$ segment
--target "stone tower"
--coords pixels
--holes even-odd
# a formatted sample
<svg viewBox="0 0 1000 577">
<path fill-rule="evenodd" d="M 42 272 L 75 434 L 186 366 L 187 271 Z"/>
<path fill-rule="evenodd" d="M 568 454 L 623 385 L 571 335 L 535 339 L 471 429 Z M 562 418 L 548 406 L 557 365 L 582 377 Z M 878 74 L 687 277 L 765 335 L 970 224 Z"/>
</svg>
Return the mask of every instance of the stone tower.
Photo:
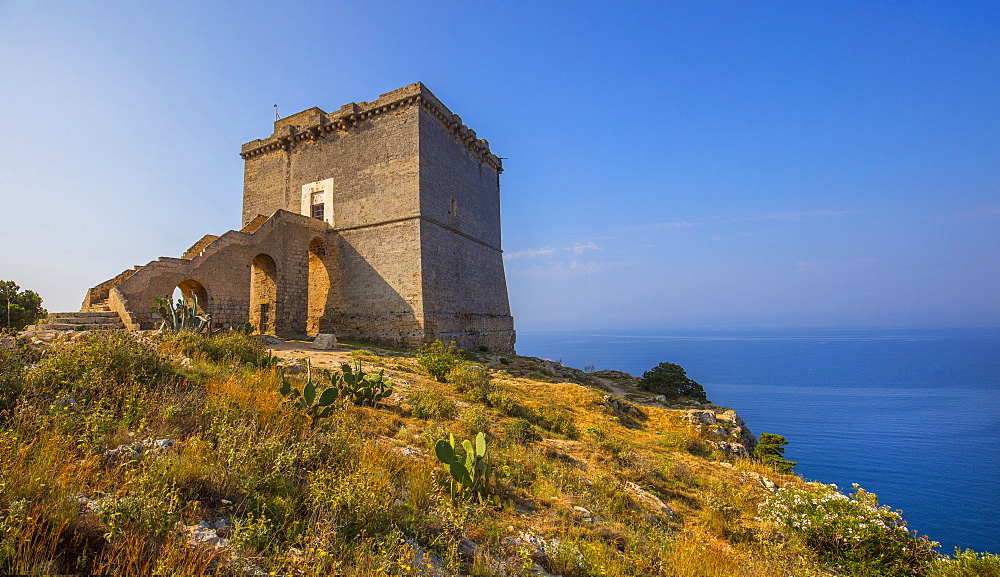
<svg viewBox="0 0 1000 577">
<path fill-rule="evenodd" d="M 156 321 L 140 311 L 140 301 L 171 292 L 175 286 L 194 294 L 219 323 L 236 325 L 248 320 L 265 331 L 287 336 L 332 332 L 340 336 L 412 346 L 435 339 L 454 341 L 463 349 L 484 345 L 498 351 L 513 351 L 515 335 L 509 309 L 501 249 L 499 175 L 502 170 L 500 159 L 420 82 L 382 95 L 377 101 L 346 104 L 333 112 L 312 108 L 275 121 L 273 135 L 244 144 L 240 155 L 246 160 L 241 230 L 203 238 L 180 259 L 160 259 L 91 289 L 85 307 L 107 295 L 108 305 L 137 327 Z"/>
</svg>

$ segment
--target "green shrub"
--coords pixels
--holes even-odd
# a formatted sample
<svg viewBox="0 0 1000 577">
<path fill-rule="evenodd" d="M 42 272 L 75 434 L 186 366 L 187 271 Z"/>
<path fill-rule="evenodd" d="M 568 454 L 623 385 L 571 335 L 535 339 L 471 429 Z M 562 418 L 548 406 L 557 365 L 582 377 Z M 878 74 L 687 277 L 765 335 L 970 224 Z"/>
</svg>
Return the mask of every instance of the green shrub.
<svg viewBox="0 0 1000 577">
<path fill-rule="evenodd" d="M 463 393 L 469 402 L 487 403 L 491 385 L 491 378 L 488 370 L 480 365 L 465 363 L 460 363 L 450 370 L 446 378 L 448 382 L 453 384 L 458 392 Z"/>
<path fill-rule="evenodd" d="M 97 331 L 80 340 L 50 351 L 37 365 L 26 374 L 25 384 L 34 391 L 43 395 L 62 394 L 72 395 L 76 402 L 85 404 L 95 399 L 105 396 L 116 399 L 135 392 L 152 388 L 164 373 L 166 368 L 156 349 L 147 343 L 141 342 L 126 331 Z"/>
<path fill-rule="evenodd" d="M 457 406 L 454 401 L 437 391 L 429 389 L 420 389 L 410 393 L 407 400 L 411 406 L 411 412 L 414 417 L 425 419 L 451 419 L 455 417 L 457 413 Z"/>
<path fill-rule="evenodd" d="M 514 418 L 509 422 L 505 428 L 505 433 L 506 437 L 509 442 L 519 444 L 541 440 L 542 437 L 537 433 L 530 422 L 522 418 Z"/>
<path fill-rule="evenodd" d="M 770 519 L 780 526 L 783 532 L 800 536 L 824 563 L 837 567 L 841 574 L 864 576 L 891 576 L 921 574 L 936 557 L 933 549 L 937 544 L 908 530 L 900 512 L 879 505 L 876 495 L 866 492 L 855 483 L 855 493 L 849 496 L 839 492 L 835 485 L 811 483 L 782 488 L 759 507 L 762 516 Z"/>
<path fill-rule="evenodd" d="M 433 342 L 428 344 L 415 354 L 418 359 L 418 363 L 427 370 L 429 374 L 439 382 L 447 382 L 447 375 L 458 363 L 460 351 L 457 350 L 453 342 L 446 345 L 439 340 Z"/>
<path fill-rule="evenodd" d="M 463 411 L 462 416 L 468 423 L 468 428 L 469 434 L 473 435 L 477 432 L 483 432 L 489 434 L 491 428 L 492 420 L 489 414 L 482 408 L 473 406 Z"/>
<path fill-rule="evenodd" d="M 568 411 L 546 406 L 531 409 L 526 416 L 529 421 L 538 426 L 551 432 L 563 435 L 571 439 L 576 439 L 579 434 L 579 430 L 574 419 Z"/>
<path fill-rule="evenodd" d="M 639 388 L 658 394 L 664 395 L 669 398 L 684 397 L 701 401 L 707 401 L 705 392 L 701 385 L 688 377 L 684 369 L 679 365 L 672 363 L 664 362 L 644 373 L 642 378 L 638 384 Z"/>
<path fill-rule="evenodd" d="M 927 577 L 991 577 L 1000 576 L 1000 555 L 989 553 L 977 553 L 971 549 L 961 550 L 956 548 L 954 557 L 939 559 L 932 565 L 927 573 Z"/>
<path fill-rule="evenodd" d="M 208 337 L 193 331 L 184 330 L 173 333 L 168 333 L 161 339 L 166 349 L 178 352 L 189 357 L 200 355 L 213 362 L 239 365 L 250 364 L 257 366 L 267 355 L 266 350 L 259 340 L 243 332 L 235 330 L 224 331 Z"/>
<path fill-rule="evenodd" d="M 493 384 L 487 394 L 486 399 L 486 404 L 491 407 L 496 409 L 508 416 L 524 418 L 528 412 L 517 402 L 517 398 L 509 387 Z"/>
<path fill-rule="evenodd" d="M 366 404 L 374 406 L 379 402 L 393 395 L 393 389 L 389 380 L 384 377 L 384 368 L 376 374 L 368 374 L 363 371 L 360 361 L 355 361 L 354 367 L 347 363 L 342 364 L 341 382 L 340 393 L 342 397 L 351 399 L 354 404 L 360 406 Z"/>
<path fill-rule="evenodd" d="M 787 460 L 784 456 L 784 447 L 788 444 L 783 436 L 769 433 L 762 433 L 759 439 L 758 443 L 753 452 L 753 457 L 761 462 L 774 468 L 774 469 L 783 473 L 789 473 L 797 463 Z"/>
<path fill-rule="evenodd" d="M 24 387 L 24 376 L 28 366 L 40 359 L 41 354 L 28 346 L 22 341 L 13 337 L 7 338 L 0 337 L 0 420 L 5 412 L 9 412 L 15 405 L 20 394 Z"/>
</svg>

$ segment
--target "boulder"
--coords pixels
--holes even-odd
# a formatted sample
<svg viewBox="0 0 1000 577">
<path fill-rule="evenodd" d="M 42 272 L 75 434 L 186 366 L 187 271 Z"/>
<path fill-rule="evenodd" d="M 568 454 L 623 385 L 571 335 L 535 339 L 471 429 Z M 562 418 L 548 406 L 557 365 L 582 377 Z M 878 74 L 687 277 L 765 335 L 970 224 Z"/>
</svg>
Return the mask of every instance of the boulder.
<svg viewBox="0 0 1000 577">
<path fill-rule="evenodd" d="M 337 344 L 336 336 L 333 334 L 318 334 L 312 344 L 312 348 L 319 350 L 329 350 L 335 347 Z"/>
</svg>

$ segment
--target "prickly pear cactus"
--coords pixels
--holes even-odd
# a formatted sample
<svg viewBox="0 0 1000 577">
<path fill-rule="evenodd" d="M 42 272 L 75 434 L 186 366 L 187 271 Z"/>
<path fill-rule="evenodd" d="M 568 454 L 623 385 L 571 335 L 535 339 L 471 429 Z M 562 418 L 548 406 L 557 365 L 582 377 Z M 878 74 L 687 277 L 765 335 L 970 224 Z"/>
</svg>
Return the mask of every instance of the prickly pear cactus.
<svg viewBox="0 0 1000 577">
<path fill-rule="evenodd" d="M 467 491 L 476 496 L 481 503 L 490 494 L 490 480 L 492 471 L 484 433 L 480 431 L 476 436 L 474 442 L 469 440 L 463 440 L 461 444 L 462 454 L 457 451 L 454 435 L 450 434 L 447 440 L 439 440 L 435 447 L 435 454 L 451 475 L 450 488 L 453 498 Z"/>
<path fill-rule="evenodd" d="M 335 407 L 336 402 L 340 396 L 340 389 L 335 378 L 331 378 L 331 386 L 327 387 L 320 393 L 317 388 L 317 382 L 314 380 L 310 361 L 307 360 L 306 380 L 301 389 L 294 386 L 291 379 L 280 368 L 280 376 L 282 384 L 278 392 L 284 396 L 293 404 L 311 416 L 313 425 L 317 424 L 319 420 L 328 416 Z"/>
</svg>

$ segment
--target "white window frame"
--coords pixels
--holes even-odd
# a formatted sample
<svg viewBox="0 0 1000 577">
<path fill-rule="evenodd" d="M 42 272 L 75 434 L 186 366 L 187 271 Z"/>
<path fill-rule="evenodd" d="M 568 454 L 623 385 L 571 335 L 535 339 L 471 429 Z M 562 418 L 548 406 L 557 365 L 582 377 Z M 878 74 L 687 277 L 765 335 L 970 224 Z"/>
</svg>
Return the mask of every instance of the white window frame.
<svg viewBox="0 0 1000 577">
<path fill-rule="evenodd" d="M 312 204 L 313 194 L 319 193 L 323 194 L 324 217 L 323 221 L 335 227 L 332 199 L 333 195 L 333 178 L 328 178 L 303 185 L 301 189 L 301 208 L 300 213 L 308 217 L 312 216 Z"/>
</svg>

